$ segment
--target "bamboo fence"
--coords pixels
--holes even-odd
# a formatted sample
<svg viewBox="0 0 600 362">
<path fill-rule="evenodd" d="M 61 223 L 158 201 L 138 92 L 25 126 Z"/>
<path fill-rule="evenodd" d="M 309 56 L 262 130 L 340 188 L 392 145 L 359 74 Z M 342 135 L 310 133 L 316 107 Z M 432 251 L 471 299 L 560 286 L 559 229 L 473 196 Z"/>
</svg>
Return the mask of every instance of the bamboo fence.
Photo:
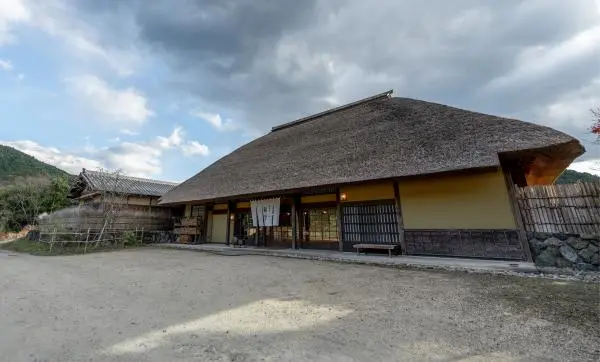
<svg viewBox="0 0 600 362">
<path fill-rule="evenodd" d="M 117 244 L 133 234 L 140 243 L 152 243 L 169 242 L 173 239 L 172 232 L 173 225 L 172 218 L 166 216 L 141 213 L 124 212 L 112 219 L 108 219 L 96 210 L 75 208 L 47 216 L 39 220 L 37 240 L 52 244 L 56 243 L 99 244 L 106 243 Z"/>
<path fill-rule="evenodd" d="M 521 187 L 516 189 L 516 195 L 526 231 L 549 233 L 588 234 L 600 234 L 600 183 L 576 183 L 569 184 Z"/>
</svg>

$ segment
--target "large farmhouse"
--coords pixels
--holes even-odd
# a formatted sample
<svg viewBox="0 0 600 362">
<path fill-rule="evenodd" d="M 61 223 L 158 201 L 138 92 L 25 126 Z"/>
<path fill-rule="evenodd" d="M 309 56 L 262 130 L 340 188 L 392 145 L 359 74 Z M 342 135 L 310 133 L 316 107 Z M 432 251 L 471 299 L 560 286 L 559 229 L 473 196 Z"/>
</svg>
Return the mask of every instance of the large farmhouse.
<svg viewBox="0 0 600 362">
<path fill-rule="evenodd" d="M 205 243 L 227 243 L 240 239 L 259 246 L 352 250 L 355 243 L 398 244 L 404 254 L 496 258 L 526 260 L 531 259 L 511 190 L 517 186 L 552 183 L 573 160 L 585 151 L 576 139 L 550 128 L 525 122 L 478 113 L 414 99 L 391 97 L 391 91 L 275 127 L 271 132 L 239 148 L 168 192 L 161 198 L 160 205 L 185 206 L 186 235 L 193 241 Z M 261 199 L 260 208 L 276 200 L 277 222 L 260 222 L 250 208 Z"/>
</svg>

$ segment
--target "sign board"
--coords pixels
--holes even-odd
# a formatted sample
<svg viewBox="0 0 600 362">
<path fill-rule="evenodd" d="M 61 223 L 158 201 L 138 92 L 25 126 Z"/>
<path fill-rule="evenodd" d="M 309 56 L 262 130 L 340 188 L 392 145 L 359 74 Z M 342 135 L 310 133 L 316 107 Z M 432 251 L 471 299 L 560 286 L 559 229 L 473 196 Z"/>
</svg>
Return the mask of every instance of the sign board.
<svg viewBox="0 0 600 362">
<path fill-rule="evenodd" d="M 272 199 L 254 200 L 250 202 L 251 206 L 251 209 L 253 225 L 257 227 L 268 226 L 279 226 L 280 206 L 280 198 L 274 198 Z"/>
</svg>

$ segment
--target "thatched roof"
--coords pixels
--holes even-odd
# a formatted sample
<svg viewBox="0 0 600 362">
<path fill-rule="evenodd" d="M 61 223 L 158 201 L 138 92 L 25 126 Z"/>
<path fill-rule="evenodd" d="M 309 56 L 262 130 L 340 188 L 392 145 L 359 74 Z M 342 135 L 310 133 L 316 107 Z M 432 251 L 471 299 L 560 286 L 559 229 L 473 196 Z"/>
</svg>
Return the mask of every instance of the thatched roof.
<svg viewBox="0 0 600 362">
<path fill-rule="evenodd" d="M 148 196 L 162 196 L 178 184 L 178 183 L 127 176 L 119 174 L 95 171 L 87 170 L 84 168 L 78 177 L 71 191 L 71 197 L 77 198 L 91 194 L 105 191 L 131 195 Z"/>
<path fill-rule="evenodd" d="M 214 200 L 269 193 L 274 191 L 293 190 L 326 185 L 333 185 L 380 179 L 386 179 L 451 171 L 500 166 L 499 154 L 552 147 L 565 150 L 561 156 L 569 162 L 585 151 L 576 139 L 554 129 L 530 123 L 483 114 L 425 101 L 405 98 L 390 98 L 387 92 L 376 96 L 274 128 L 271 132 L 235 150 L 173 189 L 161 198 L 161 204 Z"/>
</svg>

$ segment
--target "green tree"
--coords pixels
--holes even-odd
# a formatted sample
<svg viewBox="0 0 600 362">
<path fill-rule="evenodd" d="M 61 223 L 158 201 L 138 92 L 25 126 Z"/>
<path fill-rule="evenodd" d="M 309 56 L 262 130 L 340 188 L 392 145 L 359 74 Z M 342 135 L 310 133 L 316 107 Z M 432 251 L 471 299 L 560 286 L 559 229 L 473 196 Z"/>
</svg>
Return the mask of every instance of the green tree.
<svg viewBox="0 0 600 362">
<path fill-rule="evenodd" d="M 600 177 L 592 174 L 583 172 L 579 172 L 572 170 L 567 169 L 563 172 L 555 182 L 555 184 L 568 184 L 580 182 L 600 182 Z"/>
<path fill-rule="evenodd" d="M 12 185 L 6 188 L 0 189 L 0 230 L 9 231 L 18 231 L 27 225 L 35 225 L 40 214 L 47 212 L 49 213 L 70 206 L 72 202 L 68 199 L 69 187 L 69 182 L 66 177 L 60 176 L 49 181 L 45 178 L 24 178 L 20 179 Z"/>
<path fill-rule="evenodd" d="M 51 180 L 50 184 L 43 190 L 43 194 L 41 195 L 42 201 L 42 207 L 44 211 L 50 213 L 67 207 L 71 205 L 72 201 L 68 197 L 70 187 L 68 178 L 65 176 L 60 176 Z"/>
</svg>

